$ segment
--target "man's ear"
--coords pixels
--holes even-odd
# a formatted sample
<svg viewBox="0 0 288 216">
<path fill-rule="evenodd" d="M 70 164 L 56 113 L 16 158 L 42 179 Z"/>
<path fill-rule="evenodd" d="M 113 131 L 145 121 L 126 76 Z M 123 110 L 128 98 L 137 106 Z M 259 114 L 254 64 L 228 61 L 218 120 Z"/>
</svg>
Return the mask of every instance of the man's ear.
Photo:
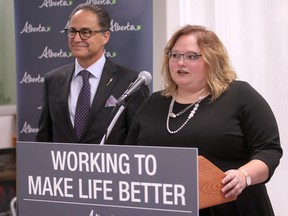
<svg viewBox="0 0 288 216">
<path fill-rule="evenodd" d="M 103 45 L 107 44 L 110 38 L 110 31 L 105 31 L 103 34 Z"/>
</svg>

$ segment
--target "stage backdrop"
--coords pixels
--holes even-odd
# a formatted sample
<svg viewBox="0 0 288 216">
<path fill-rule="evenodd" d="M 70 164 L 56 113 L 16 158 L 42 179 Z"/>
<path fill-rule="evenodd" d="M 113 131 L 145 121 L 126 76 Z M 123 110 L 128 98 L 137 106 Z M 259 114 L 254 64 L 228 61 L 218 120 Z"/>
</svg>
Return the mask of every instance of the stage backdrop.
<svg viewBox="0 0 288 216">
<path fill-rule="evenodd" d="M 63 30 L 67 27 L 69 14 L 79 3 L 92 3 L 104 8 L 108 11 L 111 17 L 111 39 L 106 47 L 105 54 L 110 59 L 115 62 L 139 71 L 148 71 L 152 73 L 153 58 L 152 51 L 152 0 L 45 0 L 29 0 L 29 2 L 21 0 L 15 0 L 15 21 L 16 43 L 17 81 L 17 121 L 18 128 L 17 139 L 23 141 L 34 141 L 38 128 L 38 121 L 41 109 L 41 97 L 44 79 L 44 75 L 51 70 L 65 64 L 74 62 L 74 57 L 72 57 L 67 44 L 67 38 Z"/>
</svg>

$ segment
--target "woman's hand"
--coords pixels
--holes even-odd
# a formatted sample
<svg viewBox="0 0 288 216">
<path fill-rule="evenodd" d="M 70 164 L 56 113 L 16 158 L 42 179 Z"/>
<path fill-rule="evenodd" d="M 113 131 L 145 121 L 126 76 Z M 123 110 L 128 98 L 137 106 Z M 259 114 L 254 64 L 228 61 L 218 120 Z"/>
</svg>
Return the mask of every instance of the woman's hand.
<svg viewBox="0 0 288 216">
<path fill-rule="evenodd" d="M 269 169 L 267 165 L 262 161 L 257 159 L 254 159 L 249 162 L 238 169 L 232 169 L 225 172 L 226 176 L 224 177 L 222 181 L 223 187 L 221 191 L 222 191 L 225 197 L 225 198 L 234 197 L 236 198 L 239 194 L 240 195 L 247 185 L 246 184 L 246 177 L 244 173 L 242 172 L 244 171 L 249 174 L 249 175 L 252 180 L 252 184 L 250 185 L 258 184 L 263 182 L 266 181 L 269 176 Z M 238 170 L 241 169 L 242 171 Z"/>
<path fill-rule="evenodd" d="M 226 175 L 222 181 L 223 186 L 224 185 L 221 191 L 223 192 L 225 198 L 236 197 L 241 194 L 241 192 L 245 189 L 246 185 L 246 179 L 244 174 L 239 170 L 232 169 L 225 172 Z"/>
</svg>

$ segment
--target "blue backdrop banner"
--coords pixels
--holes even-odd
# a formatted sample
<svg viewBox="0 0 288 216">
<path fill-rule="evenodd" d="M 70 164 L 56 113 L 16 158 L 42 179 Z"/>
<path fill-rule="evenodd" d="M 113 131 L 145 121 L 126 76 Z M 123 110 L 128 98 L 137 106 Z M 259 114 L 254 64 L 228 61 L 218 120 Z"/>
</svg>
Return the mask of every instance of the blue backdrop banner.
<svg viewBox="0 0 288 216">
<path fill-rule="evenodd" d="M 110 59 L 115 62 L 139 71 L 147 71 L 152 72 L 153 61 L 152 48 L 152 30 L 153 26 L 152 9 L 152 0 L 65 0 L 29 0 L 29 2 L 21 0 L 15 0 L 15 16 L 17 79 L 17 123 L 18 128 L 17 139 L 24 141 L 34 141 L 38 128 L 38 121 L 41 109 L 41 96 L 44 79 L 45 74 L 51 70 L 65 64 L 75 61 L 68 48 L 67 39 L 63 30 L 67 27 L 69 15 L 76 6 L 81 3 L 90 3 L 98 5 L 108 11 L 111 17 L 111 39 L 106 47 L 105 54 Z"/>
</svg>

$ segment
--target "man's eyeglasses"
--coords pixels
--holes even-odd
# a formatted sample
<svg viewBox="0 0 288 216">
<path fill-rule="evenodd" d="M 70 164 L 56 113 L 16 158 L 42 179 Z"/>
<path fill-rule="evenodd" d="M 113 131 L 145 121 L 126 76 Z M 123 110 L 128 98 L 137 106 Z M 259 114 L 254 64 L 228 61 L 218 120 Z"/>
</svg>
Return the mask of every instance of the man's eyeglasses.
<svg viewBox="0 0 288 216">
<path fill-rule="evenodd" d="M 65 29 L 65 32 L 68 38 L 74 39 L 77 33 L 79 33 L 80 37 L 82 40 L 86 40 L 90 38 L 92 36 L 98 33 L 104 33 L 105 31 L 104 29 L 96 30 L 82 29 L 78 31 L 72 28 L 67 28 L 69 29 Z"/>
<path fill-rule="evenodd" d="M 200 57 L 198 56 L 203 56 L 200 54 L 195 53 L 197 52 L 188 52 L 181 54 L 177 52 L 179 51 L 174 51 L 170 50 L 166 53 L 167 55 L 169 60 L 173 62 L 178 62 L 182 56 L 184 61 L 185 60 L 190 63 L 194 62 Z"/>
</svg>

